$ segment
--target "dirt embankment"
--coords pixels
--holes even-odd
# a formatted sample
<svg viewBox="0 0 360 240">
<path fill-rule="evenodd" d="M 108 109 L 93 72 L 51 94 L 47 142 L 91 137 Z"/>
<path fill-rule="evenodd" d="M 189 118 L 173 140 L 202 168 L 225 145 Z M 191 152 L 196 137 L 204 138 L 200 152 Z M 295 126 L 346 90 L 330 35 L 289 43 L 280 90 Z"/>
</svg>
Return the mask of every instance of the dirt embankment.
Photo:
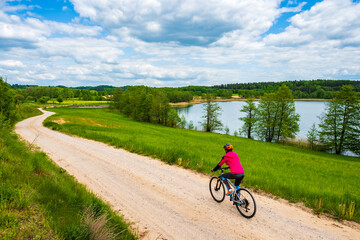
<svg viewBox="0 0 360 240">
<path fill-rule="evenodd" d="M 316 216 L 310 212 L 284 202 L 254 193 L 258 208 L 255 217 L 251 219 L 245 219 L 238 213 L 236 209 L 227 199 L 221 204 L 216 203 L 210 196 L 208 188 L 209 177 L 198 173 L 175 166 L 168 165 L 158 160 L 138 155 L 97 142 L 70 136 L 42 127 L 42 121 L 53 113 L 44 111 L 44 115 L 24 120 L 16 125 L 16 132 L 28 141 L 37 145 L 45 152 L 61 167 L 65 169 L 78 180 L 103 199 L 115 210 L 120 212 L 131 224 L 132 228 L 144 239 L 360 239 L 360 229 L 359 224 L 352 223 L 345 225 L 334 220 Z"/>
</svg>

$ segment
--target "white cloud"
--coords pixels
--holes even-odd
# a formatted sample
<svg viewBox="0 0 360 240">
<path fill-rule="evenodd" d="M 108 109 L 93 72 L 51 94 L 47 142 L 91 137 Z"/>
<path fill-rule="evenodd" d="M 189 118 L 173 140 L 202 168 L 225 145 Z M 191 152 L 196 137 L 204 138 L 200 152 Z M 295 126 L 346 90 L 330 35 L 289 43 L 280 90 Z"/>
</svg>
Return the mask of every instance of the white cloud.
<svg viewBox="0 0 360 240">
<path fill-rule="evenodd" d="M 159 23 L 155 22 L 149 22 L 147 23 L 146 24 L 146 29 L 151 32 L 157 32 L 161 31 L 161 25 Z"/>
<path fill-rule="evenodd" d="M 111 64 L 117 62 L 120 56 L 124 54 L 122 47 L 123 45 L 120 43 L 105 39 L 88 38 L 83 37 L 79 38 L 53 38 L 48 40 L 41 43 L 41 48 L 39 48 L 39 54 L 44 57 L 48 57 L 50 58 L 53 56 L 73 60 L 78 63 L 84 63 L 95 62 L 99 61 L 104 62 Z"/>
<path fill-rule="evenodd" d="M 114 0 L 95 1 L 81 0 L 72 0 L 76 11 L 83 17 L 90 18 L 93 22 L 105 26 L 110 32 L 118 32 L 119 29 L 126 29 L 128 34 L 132 36 L 148 42 L 177 42 L 183 45 L 207 45 L 218 40 L 222 35 L 233 31 L 237 31 L 239 35 L 245 35 L 257 37 L 268 30 L 272 25 L 274 21 L 282 12 L 291 11 L 298 11 L 301 9 L 285 8 L 279 10 L 280 0 L 260 0 L 256 1 L 250 0 L 237 1 L 229 0 L 209 0 L 205 1 L 183 0 Z"/>
<path fill-rule="evenodd" d="M 7 68 L 13 69 L 14 68 L 22 68 L 26 66 L 20 61 L 16 60 L 0 60 L 0 66 Z"/>
<path fill-rule="evenodd" d="M 42 39 L 44 32 L 38 29 L 33 28 L 20 23 L 18 23 L 18 19 L 13 17 L 8 17 L 5 22 L 0 22 L 0 48 L 23 47 L 25 48 L 34 47 L 34 44 Z"/>
<path fill-rule="evenodd" d="M 198 1 L 128 0 L 105 0 L 101 1 L 89 0 L 74 0 L 75 9 L 82 17 L 74 18 L 71 24 L 45 20 L 35 17 L 25 17 L 9 14 L 0 9 L 0 73 L 13 82 L 28 82 L 41 85 L 65 85 L 70 86 L 111 84 L 117 86 L 140 84 L 156 86 L 208 85 L 237 82 L 271 81 L 324 78 L 360 78 L 360 34 L 359 3 L 353 3 L 348 0 L 326 0 L 317 4 L 309 10 L 294 15 L 289 21 L 290 26 L 281 33 L 263 36 L 283 12 L 300 11 L 303 3 L 295 3 L 294 7 L 279 8 L 281 0 L 243 1 L 221 0 Z"/>
<path fill-rule="evenodd" d="M 21 19 L 19 16 L 6 14 L 3 9 L 0 8 L 0 49 L 4 49 L 7 50 L 14 47 L 27 48 L 35 48 L 39 47 L 39 43 L 45 41 L 49 37 L 60 34 L 72 36 L 98 36 L 101 32 L 103 28 L 96 26 L 85 26 L 83 25 L 70 23 L 70 24 L 61 23 L 53 21 L 43 21 L 36 18 L 29 18 Z"/>
<path fill-rule="evenodd" d="M 22 78 L 24 77 L 18 77 L 17 80 L 22 83 L 26 84 L 30 83 L 34 83 L 36 81 L 32 79 Z"/>
<path fill-rule="evenodd" d="M 309 10 L 296 15 L 290 19 L 291 24 L 283 33 L 277 34 L 271 34 L 263 40 L 269 45 L 282 46 L 297 46 L 305 44 L 317 44 L 338 47 L 343 47 L 355 45 L 360 46 L 360 4 L 355 4 L 349 0 L 328 0 L 318 3 Z"/>
</svg>

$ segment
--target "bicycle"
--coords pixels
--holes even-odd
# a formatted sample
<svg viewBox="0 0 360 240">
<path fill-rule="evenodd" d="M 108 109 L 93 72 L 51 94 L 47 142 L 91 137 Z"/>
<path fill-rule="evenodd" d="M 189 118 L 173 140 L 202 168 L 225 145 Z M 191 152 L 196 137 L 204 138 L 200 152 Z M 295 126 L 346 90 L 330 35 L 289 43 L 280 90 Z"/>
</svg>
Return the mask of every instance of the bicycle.
<svg viewBox="0 0 360 240">
<path fill-rule="evenodd" d="M 230 195 L 230 199 L 236 207 L 240 214 L 246 218 L 251 218 L 255 215 L 256 211 L 256 203 L 254 198 L 249 190 L 245 188 L 241 188 L 237 190 L 234 184 L 230 181 L 228 181 L 231 187 L 235 193 Z M 216 202 L 221 203 L 225 198 L 225 189 L 223 181 L 220 177 L 215 176 L 210 179 L 209 186 L 210 191 L 211 195 Z M 230 168 L 228 167 L 224 168 L 220 168 L 222 174 L 225 170 Z"/>
</svg>

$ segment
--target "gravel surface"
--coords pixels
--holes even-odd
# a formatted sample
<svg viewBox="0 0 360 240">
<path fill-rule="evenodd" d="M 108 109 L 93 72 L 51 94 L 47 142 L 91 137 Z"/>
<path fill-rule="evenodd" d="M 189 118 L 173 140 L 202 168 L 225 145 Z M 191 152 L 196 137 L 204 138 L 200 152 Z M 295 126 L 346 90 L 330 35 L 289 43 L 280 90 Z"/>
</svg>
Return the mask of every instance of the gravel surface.
<svg viewBox="0 0 360 240">
<path fill-rule="evenodd" d="M 131 228 L 143 239 L 310 239 L 360 239 L 360 225 L 352 222 L 341 223 L 329 218 L 315 216 L 308 210 L 282 200 L 278 200 L 254 193 L 257 205 L 257 214 L 251 219 L 243 218 L 228 199 L 219 204 L 214 201 L 209 192 L 208 185 L 210 177 L 180 167 L 168 165 L 156 159 L 137 155 L 102 143 L 63 134 L 44 127 L 41 122 L 53 113 L 45 111 L 43 115 L 24 120 L 16 125 L 16 133 L 29 142 L 40 147 L 52 160 L 110 205 L 114 210 L 119 212 L 131 224 Z"/>
</svg>

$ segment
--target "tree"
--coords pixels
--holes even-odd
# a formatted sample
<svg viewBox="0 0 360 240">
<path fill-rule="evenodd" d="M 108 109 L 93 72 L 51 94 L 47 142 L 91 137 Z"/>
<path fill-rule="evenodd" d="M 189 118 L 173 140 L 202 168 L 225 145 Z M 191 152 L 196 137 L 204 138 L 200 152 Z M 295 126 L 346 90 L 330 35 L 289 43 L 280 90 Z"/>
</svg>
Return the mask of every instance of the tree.
<svg viewBox="0 0 360 240">
<path fill-rule="evenodd" d="M 315 122 L 309 130 L 307 134 L 307 141 L 309 142 L 310 146 L 311 149 L 314 150 L 317 142 L 318 140 L 318 136 L 319 134 L 317 129 L 316 128 Z"/>
<path fill-rule="evenodd" d="M 168 115 L 168 121 L 167 125 L 171 127 L 176 127 L 181 120 L 177 113 L 175 109 L 170 109 Z"/>
<path fill-rule="evenodd" d="M 205 119 L 206 120 L 202 123 L 203 129 L 207 132 L 212 132 L 216 130 L 221 130 L 222 128 L 222 124 L 220 120 L 218 119 L 221 110 L 219 105 L 216 103 L 212 102 L 213 96 L 209 95 L 211 94 L 206 94 L 206 96 L 205 96 L 207 100 L 206 104 L 204 105 L 204 109 L 205 115 L 201 117 Z"/>
<path fill-rule="evenodd" d="M 182 115 L 179 123 L 180 128 L 185 128 L 186 124 L 186 119 L 184 115 Z"/>
<path fill-rule="evenodd" d="M 141 121 L 149 122 L 151 121 L 151 117 L 150 113 L 151 109 L 151 105 L 153 101 L 153 95 L 150 93 L 149 92 L 146 96 L 145 101 L 144 99 L 143 110 L 143 120 Z"/>
<path fill-rule="evenodd" d="M 194 125 L 192 120 L 191 119 L 188 125 L 188 129 L 193 130 L 194 129 Z"/>
<path fill-rule="evenodd" d="M 295 105 L 291 91 L 286 85 L 282 85 L 276 93 L 265 94 L 260 102 L 259 102 L 257 114 L 258 114 L 258 118 L 256 124 L 256 131 L 259 138 L 269 142 L 275 141 L 279 142 L 281 140 L 288 138 L 293 138 L 299 130 L 299 115 L 295 111 Z"/>
<path fill-rule="evenodd" d="M 275 102 L 275 95 L 274 93 L 270 93 L 268 94 L 264 94 L 264 95 L 259 103 L 258 108 L 258 121 L 256 124 L 256 132 L 258 137 L 262 140 L 264 140 L 268 142 L 272 142 L 274 135 L 274 131 L 276 124 L 277 116 L 277 112 Z"/>
<path fill-rule="evenodd" d="M 358 154 L 360 153 L 360 129 L 359 125 L 360 121 L 360 107 L 358 98 L 355 92 L 352 85 L 344 85 L 341 90 L 335 93 L 335 97 L 327 104 L 326 111 L 320 118 L 321 122 L 319 125 L 320 129 L 320 141 L 328 150 L 333 151 L 337 154 L 340 154 L 347 150 L 353 151 Z"/>
<path fill-rule="evenodd" d="M 57 100 L 60 105 L 63 101 L 63 98 L 60 96 L 59 97 L 58 95 Z"/>
<path fill-rule="evenodd" d="M 44 96 L 38 99 L 41 104 L 45 104 L 49 101 L 49 97 Z"/>
<path fill-rule="evenodd" d="M 299 121 L 300 115 L 296 113 L 295 108 L 295 104 L 291 90 L 285 85 L 282 85 L 276 94 L 276 99 L 275 99 L 278 109 L 279 115 L 278 113 L 277 130 L 275 134 L 277 141 L 287 138 L 294 138 L 296 134 L 299 130 Z"/>
<path fill-rule="evenodd" d="M 119 109 L 121 108 L 120 103 L 121 105 L 121 99 L 123 91 L 123 89 L 121 88 L 116 88 L 113 94 L 109 107 L 112 109 Z"/>
<path fill-rule="evenodd" d="M 246 105 L 244 105 L 240 111 L 245 113 L 246 115 L 245 117 L 241 117 L 238 119 L 244 121 L 244 123 L 242 127 L 242 132 L 246 134 L 247 136 L 247 138 L 252 139 L 252 135 L 251 134 L 254 128 L 255 124 L 257 120 L 256 115 L 257 110 L 256 106 L 254 102 L 254 98 L 250 98 L 246 101 Z"/>
<path fill-rule="evenodd" d="M 20 94 L 16 94 L 15 99 L 15 103 L 17 104 L 24 103 L 25 99 L 25 97 L 24 96 Z"/>
<path fill-rule="evenodd" d="M 230 134 L 230 130 L 228 126 L 225 126 L 224 130 L 226 135 L 229 135 Z"/>
<path fill-rule="evenodd" d="M 14 100 L 14 94 L 12 90 L 10 89 L 10 85 L 8 84 L 0 77 L 0 129 L 3 128 L 10 128 L 14 125 L 16 120 L 17 120 L 16 107 Z"/>
</svg>

